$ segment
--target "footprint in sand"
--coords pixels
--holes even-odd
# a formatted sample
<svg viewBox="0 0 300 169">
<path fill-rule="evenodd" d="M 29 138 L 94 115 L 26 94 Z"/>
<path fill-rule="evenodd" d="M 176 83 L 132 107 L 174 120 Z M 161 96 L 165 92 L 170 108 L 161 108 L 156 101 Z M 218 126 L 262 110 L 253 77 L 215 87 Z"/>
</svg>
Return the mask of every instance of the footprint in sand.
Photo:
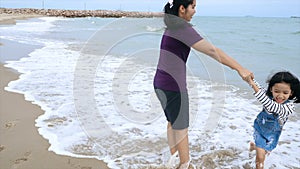
<svg viewBox="0 0 300 169">
<path fill-rule="evenodd" d="M 8 129 L 9 129 L 16 126 L 16 122 L 9 122 L 5 124 L 5 128 Z"/>
<path fill-rule="evenodd" d="M 73 167 L 83 169 L 92 169 L 92 167 L 88 167 L 84 166 L 81 167 L 80 165 L 74 164 L 71 162 L 71 159 L 68 159 L 68 164 L 72 166 Z"/>
<path fill-rule="evenodd" d="M 28 161 L 29 157 L 31 154 L 31 152 L 26 152 L 23 157 L 16 159 L 14 162 L 15 165 L 20 164 L 24 162 Z"/>
<path fill-rule="evenodd" d="M 0 152 L 4 150 L 5 148 L 5 146 L 4 145 L 0 145 Z"/>
<path fill-rule="evenodd" d="M 15 160 L 14 164 L 19 164 L 28 160 L 29 159 L 25 157 L 21 157 L 23 158 L 20 158 L 16 160 Z"/>
</svg>

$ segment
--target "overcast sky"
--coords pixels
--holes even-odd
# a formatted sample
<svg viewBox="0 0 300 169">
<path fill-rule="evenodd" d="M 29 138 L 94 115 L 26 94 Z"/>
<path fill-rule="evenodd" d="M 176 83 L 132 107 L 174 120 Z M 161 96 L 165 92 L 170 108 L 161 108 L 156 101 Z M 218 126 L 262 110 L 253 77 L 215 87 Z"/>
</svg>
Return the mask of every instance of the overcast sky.
<svg viewBox="0 0 300 169">
<path fill-rule="evenodd" d="M 197 0 L 197 15 L 204 16 L 245 16 L 252 15 L 250 16 L 271 17 L 281 17 L 300 16 L 300 0 Z M 118 10 L 141 11 L 162 11 L 163 7 L 167 0 L 0 0 L 0 6 L 8 8 L 43 8 L 51 9 L 49 8 L 62 9 L 99 9 Z"/>
</svg>

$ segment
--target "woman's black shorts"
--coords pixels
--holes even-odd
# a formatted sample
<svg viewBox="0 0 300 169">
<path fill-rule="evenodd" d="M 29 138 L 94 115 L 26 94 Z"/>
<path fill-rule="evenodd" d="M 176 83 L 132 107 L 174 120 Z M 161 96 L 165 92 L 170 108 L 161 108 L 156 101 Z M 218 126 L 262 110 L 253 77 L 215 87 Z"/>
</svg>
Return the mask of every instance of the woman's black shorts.
<svg viewBox="0 0 300 169">
<path fill-rule="evenodd" d="M 188 93 L 186 92 L 181 92 L 169 91 L 161 89 L 155 88 L 155 92 L 163 108 L 166 117 L 168 122 L 170 122 L 172 126 L 172 128 L 177 130 L 184 129 L 189 127 L 189 104 Z"/>
</svg>

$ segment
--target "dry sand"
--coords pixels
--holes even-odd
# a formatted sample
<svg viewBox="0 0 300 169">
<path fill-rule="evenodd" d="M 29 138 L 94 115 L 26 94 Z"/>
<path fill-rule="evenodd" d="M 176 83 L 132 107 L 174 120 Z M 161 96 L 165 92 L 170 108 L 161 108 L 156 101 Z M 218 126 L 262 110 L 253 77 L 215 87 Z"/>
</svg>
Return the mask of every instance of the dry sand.
<svg viewBox="0 0 300 169">
<path fill-rule="evenodd" d="M 35 105 L 25 100 L 23 95 L 5 91 L 4 89 L 10 81 L 18 79 L 19 74 L 12 70 L 7 68 L 0 64 L 0 85 L 1 87 L 0 104 L 0 163 L 1 169 L 108 169 L 107 165 L 103 162 L 95 159 L 81 158 L 75 158 L 67 156 L 58 155 L 53 152 L 48 151 L 49 145 L 48 141 L 38 134 L 38 130 L 35 126 L 35 119 L 39 116 L 44 113 L 39 106 Z M 38 17 L 30 15 L 26 16 L 0 14 L 0 24 L 14 24 L 16 19 L 25 19 L 29 17 Z M 0 45 L 5 47 L 5 43 Z"/>
</svg>

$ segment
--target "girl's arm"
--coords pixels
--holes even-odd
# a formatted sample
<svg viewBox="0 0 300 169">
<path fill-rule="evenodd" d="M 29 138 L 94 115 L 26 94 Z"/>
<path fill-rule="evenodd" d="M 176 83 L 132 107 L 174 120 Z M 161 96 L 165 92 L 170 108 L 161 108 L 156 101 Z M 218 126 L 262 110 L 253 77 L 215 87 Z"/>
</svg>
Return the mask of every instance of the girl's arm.
<svg viewBox="0 0 300 169">
<path fill-rule="evenodd" d="M 250 78 L 248 79 L 247 80 L 249 84 L 253 89 L 255 92 L 255 93 L 259 92 L 259 91 L 261 88 L 262 87 L 258 84 L 260 83 L 258 83 L 253 79 Z"/>
<path fill-rule="evenodd" d="M 254 96 L 257 98 L 257 99 L 264 107 L 268 112 L 273 112 L 271 113 L 277 114 L 282 118 L 286 118 L 295 111 L 295 108 L 293 103 L 291 103 L 281 104 L 274 101 L 267 96 L 265 90 L 260 87 L 259 83 L 252 79 L 248 79 L 248 82 L 255 92 Z"/>
<path fill-rule="evenodd" d="M 202 39 L 194 44 L 192 47 L 193 48 L 198 51 L 203 53 L 211 57 L 224 65 L 225 65 L 237 71 L 242 78 L 244 80 L 246 80 L 248 78 L 254 78 L 254 77 L 253 73 L 246 69 L 242 67 L 239 63 L 229 56 L 224 52 L 220 49 L 216 47 L 204 39 Z"/>
</svg>

